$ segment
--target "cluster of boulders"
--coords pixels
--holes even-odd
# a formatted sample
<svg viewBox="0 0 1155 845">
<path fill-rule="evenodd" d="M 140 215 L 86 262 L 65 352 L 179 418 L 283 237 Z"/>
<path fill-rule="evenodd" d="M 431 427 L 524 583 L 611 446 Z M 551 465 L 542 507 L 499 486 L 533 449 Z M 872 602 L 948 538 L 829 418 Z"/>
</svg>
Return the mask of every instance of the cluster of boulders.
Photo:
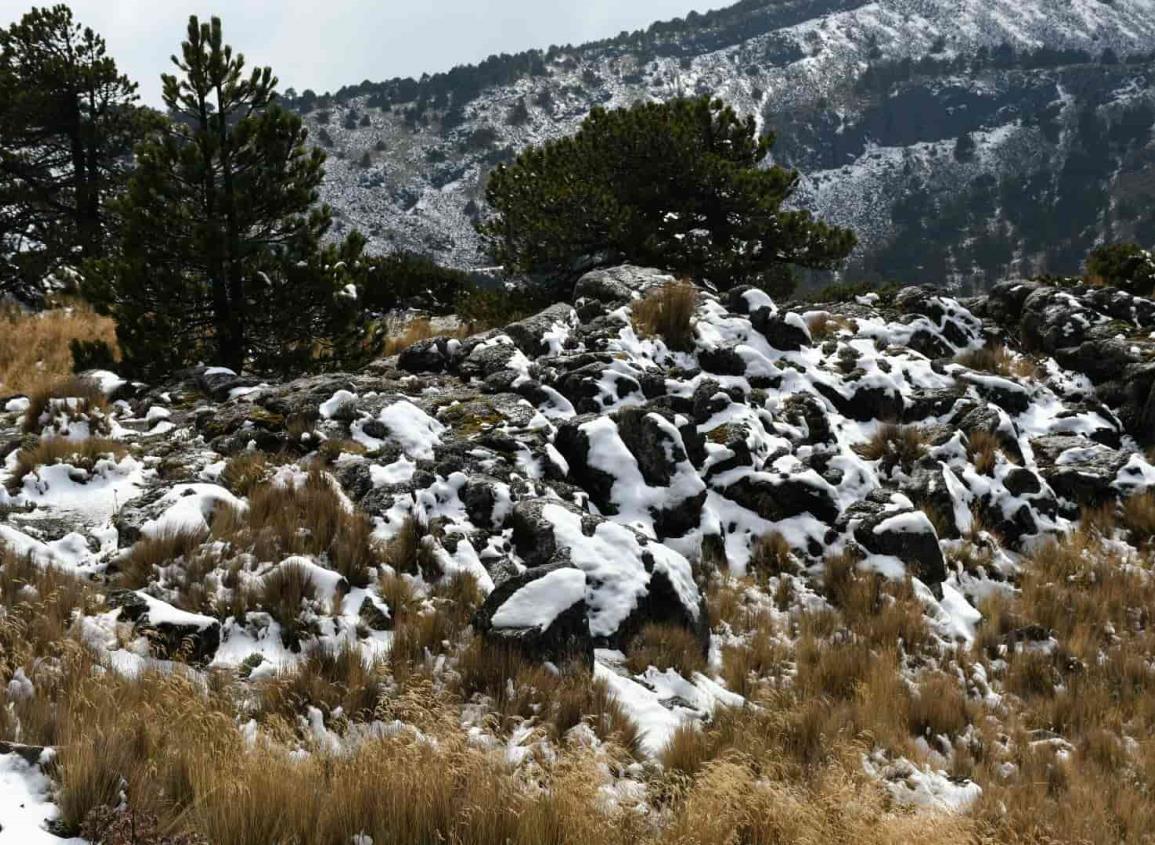
<svg viewBox="0 0 1155 845">
<path fill-rule="evenodd" d="M 182 483 L 207 502 L 224 460 L 254 450 L 304 458 L 322 454 L 343 496 L 370 516 L 385 540 L 409 520 L 421 525 L 428 559 L 445 574 L 468 570 L 488 594 L 474 629 L 545 659 L 593 658 L 594 648 L 628 649 L 649 622 L 685 627 L 706 650 L 710 638 L 701 589 L 707 565 L 747 571 L 758 539 L 778 532 L 805 573 L 817 574 L 829 553 L 848 552 L 883 573 L 910 575 L 939 597 L 948 583 L 965 597 L 981 595 L 983 573 L 955 571 L 943 544 L 985 530 L 1019 551 L 1066 526 L 1081 508 L 1134 494 L 1155 484 L 1155 470 L 1135 446 L 1155 433 L 1155 303 L 1115 291 L 1010 283 L 965 303 L 926 288 L 906 288 L 885 305 L 873 294 L 851 302 L 778 304 L 754 287 L 698 295 L 691 350 L 674 350 L 633 323 L 629 304 L 675 281 L 657 270 L 625 266 L 587 274 L 577 285 L 573 304 L 560 303 L 522 321 L 468 338 L 433 337 L 355 373 L 328 373 L 277 384 L 215 368 L 186 373 L 162 388 L 118 384 L 111 416 L 144 456 L 146 489 L 119 508 L 114 522 L 123 548 L 174 506 L 172 491 Z M 158 613 L 154 594 L 117 597 L 124 618 L 148 629 L 163 654 L 191 645 L 194 658 L 209 662 L 231 630 L 198 617 Z M 1031 378 L 968 367 L 969 354 L 999 340 L 1041 358 Z M 371 586 L 356 602 L 376 620 L 370 628 L 388 627 L 389 609 Z M 907 436 L 910 455 L 873 454 L 867 444 Z M 164 407 L 165 431 L 149 428 L 156 407 Z"/>
</svg>

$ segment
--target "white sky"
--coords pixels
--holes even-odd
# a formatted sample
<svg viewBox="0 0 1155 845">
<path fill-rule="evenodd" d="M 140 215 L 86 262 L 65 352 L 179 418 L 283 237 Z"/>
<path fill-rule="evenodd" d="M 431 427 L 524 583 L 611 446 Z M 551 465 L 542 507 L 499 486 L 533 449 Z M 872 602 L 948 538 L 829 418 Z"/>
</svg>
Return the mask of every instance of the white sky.
<svg viewBox="0 0 1155 845">
<path fill-rule="evenodd" d="M 159 104 L 159 73 L 169 71 L 169 59 L 183 39 L 189 14 L 222 17 L 225 41 L 244 54 L 250 65 L 271 65 L 282 87 L 311 88 L 319 93 L 367 79 L 378 81 L 397 76 L 415 76 L 481 60 L 490 54 L 592 40 L 643 27 L 660 20 L 729 5 L 728 0 L 376 0 L 216 0 L 215 5 L 178 0 L 70 0 L 75 19 L 103 34 L 121 70 L 139 83 L 144 101 Z M 58 0 L 0 0 L 0 24 L 6 25 L 20 17 L 31 5 L 51 5 Z"/>
</svg>

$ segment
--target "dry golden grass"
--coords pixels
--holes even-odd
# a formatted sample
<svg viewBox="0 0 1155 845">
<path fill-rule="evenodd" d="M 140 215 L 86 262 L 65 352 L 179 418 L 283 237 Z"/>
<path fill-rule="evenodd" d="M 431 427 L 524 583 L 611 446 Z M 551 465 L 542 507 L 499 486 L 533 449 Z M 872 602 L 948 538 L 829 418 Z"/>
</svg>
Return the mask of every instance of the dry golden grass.
<svg viewBox="0 0 1155 845">
<path fill-rule="evenodd" d="M 749 569 L 756 574 L 763 578 L 797 573 L 800 568 L 787 540 L 780 532 L 773 531 L 757 537 L 751 550 Z"/>
<path fill-rule="evenodd" d="M 386 543 L 382 553 L 383 562 L 393 568 L 397 573 L 414 574 L 428 574 L 437 570 L 431 556 L 430 548 L 425 541 L 426 529 L 419 521 L 410 516 L 406 518 L 392 538 Z"/>
<path fill-rule="evenodd" d="M 467 699 L 483 696 L 489 701 L 502 729 L 513 728 L 523 720 L 532 719 L 555 741 L 563 739 L 568 731 L 582 723 L 587 724 L 600 739 L 611 742 L 628 753 L 635 753 L 640 740 L 639 729 L 609 692 L 606 681 L 592 678 L 588 666 L 576 660 L 562 666 L 556 671 L 530 660 L 516 647 L 490 642 L 481 637 L 474 637 L 462 652 L 458 664 L 460 693 Z"/>
<path fill-rule="evenodd" d="M 276 562 L 292 555 L 313 555 L 346 578 L 353 587 L 364 587 L 369 583 L 371 570 L 377 563 L 377 551 L 371 537 L 372 525 L 364 513 L 347 507 L 328 477 L 318 470 L 312 470 L 303 482 L 259 485 L 250 491 L 248 508 L 244 512 L 222 507 L 214 515 L 212 530 L 214 538 L 230 542 L 234 548 L 252 551 L 258 560 Z"/>
<path fill-rule="evenodd" d="M 14 484 L 20 484 L 26 476 L 33 472 L 39 467 L 65 463 L 90 472 L 99 461 L 106 459 L 117 461 L 127 455 L 127 449 L 121 442 L 102 438 L 90 438 L 79 440 L 55 437 L 57 438 L 40 438 L 34 445 L 19 450 L 16 456 L 13 478 Z"/>
<path fill-rule="evenodd" d="M 916 425 L 881 424 L 868 441 L 855 447 L 856 452 L 865 459 L 882 461 L 885 468 L 901 467 L 905 471 L 909 471 L 914 464 L 926 454 L 926 440 L 924 432 Z"/>
<path fill-rule="evenodd" d="M 722 676 L 728 688 L 747 698 L 755 696 L 764 683 L 780 683 L 792 664 L 793 652 L 790 647 L 775 636 L 771 625 L 765 625 L 756 630 L 740 644 L 724 646 L 722 650 L 723 667 Z"/>
<path fill-rule="evenodd" d="M 267 455 L 259 451 L 247 451 L 228 458 L 220 476 L 220 483 L 237 496 L 246 497 L 267 480 L 272 471 Z"/>
<path fill-rule="evenodd" d="M 15 393 L 30 394 L 71 375 L 73 364 L 70 349 L 70 341 L 103 341 L 116 350 L 115 323 L 109 318 L 98 315 L 87 305 L 78 305 L 31 314 L 16 308 L 0 308 L 0 394 Z"/>
<path fill-rule="evenodd" d="M 640 673 L 653 666 L 660 670 L 672 668 L 687 678 L 705 669 L 706 663 L 701 644 L 692 632 L 678 625 L 651 623 L 644 626 L 634 638 L 627 649 L 627 665 L 632 672 Z"/>
<path fill-rule="evenodd" d="M 968 458 L 974 465 L 976 472 L 983 475 L 990 475 L 996 468 L 999 454 L 1007 456 L 999 439 L 995 434 L 981 430 L 972 432 L 967 438 L 967 446 Z"/>
<path fill-rule="evenodd" d="M 1147 491 L 1142 493 L 1134 494 L 1125 500 L 1122 511 L 1122 524 L 1127 529 L 1128 535 L 1132 543 L 1138 546 L 1150 545 L 1155 538 L 1155 491 Z"/>
<path fill-rule="evenodd" d="M 1102 519 L 1091 516 L 1069 537 L 1043 545 L 1025 563 L 1020 593 L 984 606 L 990 630 L 975 646 L 979 658 L 1006 653 L 1002 663 L 988 663 L 987 672 L 1012 695 L 1000 719 L 1009 741 L 1004 752 L 979 755 L 974 775 L 985 790 L 974 814 L 985 832 L 997 841 L 1114 843 L 1149 841 L 1155 818 L 1155 758 L 1150 737 L 1155 735 L 1155 679 L 1148 665 L 1155 648 L 1150 620 L 1155 619 L 1155 583 L 1150 556 L 1137 565 L 1126 563 L 1115 549 L 1101 539 Z M 1061 737 L 1062 743 L 1038 743 L 1030 732 L 1043 729 Z M 1015 643 L 1015 632 L 1030 630 L 1035 641 Z M 1007 762 L 1016 767 L 1013 778 L 1000 775 L 1000 767 Z M 1061 753 L 1065 745 L 1075 753 Z"/>
<path fill-rule="evenodd" d="M 200 547 L 208 537 L 208 533 L 202 529 L 163 530 L 155 535 L 140 538 L 116 563 L 118 585 L 137 590 L 155 580 L 158 567 L 167 566 L 186 558 Z"/>
<path fill-rule="evenodd" d="M 910 578 L 903 581 L 890 581 L 877 573 L 859 571 L 857 558 L 851 553 L 827 556 L 824 563 L 823 588 L 828 599 L 840 612 L 845 623 L 868 642 L 877 646 L 893 648 L 901 645 L 907 652 L 917 652 L 931 645 L 922 606 L 915 596 Z"/>
<path fill-rule="evenodd" d="M 299 666 L 257 685 L 257 695 L 260 703 L 258 711 L 263 720 L 275 715 L 289 720 L 305 713 L 308 707 L 319 707 L 327 718 L 339 710 L 349 721 L 372 721 L 387 676 L 380 662 L 368 662 L 359 649 L 346 643 L 336 653 L 320 647 L 310 649 Z"/>
<path fill-rule="evenodd" d="M 387 357 L 397 354 L 419 342 L 437 336 L 464 338 L 470 335 L 472 327 L 463 325 L 454 330 L 435 331 L 429 317 L 420 317 L 411 321 L 404 326 L 399 334 L 393 335 L 386 340 L 382 349 L 382 354 Z"/>
<path fill-rule="evenodd" d="M 956 356 L 955 362 L 975 371 L 985 372 L 1008 378 L 1021 379 L 1040 378 L 1042 373 L 1039 364 L 1026 356 L 1013 353 L 1000 343 L 993 343 L 978 349 L 969 351 Z"/>
<path fill-rule="evenodd" d="M 812 313 L 805 319 L 813 341 L 822 341 L 836 337 L 842 332 L 857 333 L 858 325 L 853 319 L 839 315 L 836 315 L 823 311 Z"/>
<path fill-rule="evenodd" d="M 306 629 L 300 618 L 307 605 L 315 600 L 317 591 L 311 574 L 306 567 L 295 563 L 287 563 L 279 566 L 262 577 L 255 599 L 258 607 L 272 615 L 281 625 L 283 639 L 292 647 L 298 646 Z"/>
<path fill-rule="evenodd" d="M 26 433 L 40 433 L 55 421 L 54 417 L 62 416 L 69 420 L 88 418 L 93 434 L 107 433 L 107 426 L 100 423 L 107 408 L 107 400 L 99 385 L 89 379 L 70 376 L 41 386 L 29 394 L 29 406 L 24 414 L 23 429 Z M 58 400 L 67 400 L 67 407 L 62 407 Z"/>
<path fill-rule="evenodd" d="M 644 336 L 659 336 L 671 350 L 687 351 L 693 348 L 694 338 L 694 328 L 693 323 L 698 301 L 697 289 L 687 280 L 652 289 L 631 305 L 631 316 L 634 324 Z"/>
<path fill-rule="evenodd" d="M 421 341 L 433 337 L 434 333 L 429 318 L 418 318 L 408 323 L 400 334 L 389 338 L 385 343 L 383 350 L 385 356 L 395 355 Z"/>
</svg>

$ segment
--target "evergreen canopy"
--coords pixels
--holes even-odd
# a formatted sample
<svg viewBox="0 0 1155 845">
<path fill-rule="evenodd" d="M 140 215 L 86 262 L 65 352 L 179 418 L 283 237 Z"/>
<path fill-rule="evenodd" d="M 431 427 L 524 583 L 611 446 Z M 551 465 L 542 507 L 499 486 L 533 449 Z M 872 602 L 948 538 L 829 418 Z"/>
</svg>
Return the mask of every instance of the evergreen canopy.
<svg viewBox="0 0 1155 845">
<path fill-rule="evenodd" d="M 90 295 L 114 313 L 125 357 L 143 370 L 165 370 L 202 361 L 235 369 L 288 371 L 337 359 L 355 335 L 355 294 L 349 286 L 348 266 L 359 258 L 365 241 L 356 233 L 339 246 L 320 244 L 331 225 L 330 208 L 317 205 L 325 155 L 308 145 L 300 118 L 277 105 L 276 80 L 267 66 L 244 74 L 244 57 L 223 44 L 219 19 L 202 24 L 193 16 L 180 58 L 172 58 L 181 74 L 163 76 L 163 99 L 173 120 L 137 148 L 138 165 L 119 208 L 125 220 L 119 255 L 93 270 Z"/>
<path fill-rule="evenodd" d="M 741 119 L 723 102 L 704 97 L 643 104 L 610 111 L 595 107 L 575 135 L 526 150 L 510 165 L 497 167 L 487 184 L 487 198 L 496 215 L 479 225 L 493 259 L 511 271 L 562 277 L 593 267 L 625 261 L 660 267 L 724 288 L 753 283 L 779 295 L 793 288 L 792 266 L 820 269 L 835 269 L 857 244 L 853 233 L 813 219 L 809 212 L 782 208 L 798 187 L 799 173 L 776 165 L 762 167 L 775 140 L 772 134 L 759 137 L 753 117 Z"/>
<path fill-rule="evenodd" d="M 147 110 L 136 108 L 136 85 L 120 74 L 99 35 L 75 22 L 67 5 L 33 9 L 0 33 L 0 291 L 20 292 L 35 287 L 43 276 L 63 266 L 102 255 L 108 227 L 106 199 L 121 189 L 131 163 L 131 148 L 151 118 Z"/>
</svg>

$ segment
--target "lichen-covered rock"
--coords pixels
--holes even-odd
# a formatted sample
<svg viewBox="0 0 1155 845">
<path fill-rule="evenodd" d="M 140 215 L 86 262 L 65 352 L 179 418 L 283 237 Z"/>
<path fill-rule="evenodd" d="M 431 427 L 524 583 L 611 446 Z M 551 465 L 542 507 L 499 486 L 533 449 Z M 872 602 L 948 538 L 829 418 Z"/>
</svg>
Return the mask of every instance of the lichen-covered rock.
<svg viewBox="0 0 1155 845">
<path fill-rule="evenodd" d="M 587 583 L 585 573 L 564 563 L 556 563 L 532 568 L 508 578 L 498 585 L 475 615 L 473 621 L 474 629 L 492 642 L 506 646 L 515 646 L 531 659 L 563 665 L 571 659 L 579 659 L 593 667 L 593 642 L 591 638 L 586 601 Z"/>
<path fill-rule="evenodd" d="M 505 331 L 521 351 L 532 357 L 550 354 L 558 354 L 565 346 L 569 333 L 578 322 L 577 315 L 573 307 L 565 303 L 557 303 L 534 315 L 506 326 Z"/>
<path fill-rule="evenodd" d="M 830 484 L 812 471 L 791 475 L 782 473 L 752 472 L 720 488 L 720 493 L 768 521 L 777 522 L 808 513 L 823 522 L 833 523 L 838 514 L 837 502 Z"/>
<path fill-rule="evenodd" d="M 941 584 L 946 578 L 945 561 L 936 531 L 930 519 L 920 511 L 869 500 L 851 506 L 846 515 L 852 527 L 854 539 L 870 553 L 895 557 L 908 567 L 911 574 L 932 588 L 937 594 L 941 594 Z"/>
<path fill-rule="evenodd" d="M 674 277 L 658 269 L 624 265 L 617 267 L 592 271 L 580 278 L 575 286 L 574 295 L 575 300 L 586 298 L 612 305 L 627 304 L 650 289 L 675 282 Z"/>
<path fill-rule="evenodd" d="M 642 626 L 652 621 L 680 625 L 694 632 L 705 649 L 708 633 L 704 602 L 694 580 L 690 563 L 682 555 L 626 526 L 591 514 L 559 501 L 539 498 L 522 501 L 514 506 L 512 518 L 514 547 L 532 570 L 546 567 L 576 569 L 584 575 L 585 603 L 590 641 L 597 646 L 624 647 Z M 577 576 L 554 576 L 560 585 L 576 593 Z M 498 599 L 490 598 L 486 604 L 491 615 L 498 611 L 508 591 L 502 591 Z M 561 614 L 565 601 L 550 597 L 549 606 Z M 538 628 L 547 628 L 540 616 L 534 616 Z M 525 614 L 531 613 L 530 602 L 526 602 Z"/>
<path fill-rule="evenodd" d="M 666 409 L 642 407 L 624 409 L 607 416 L 586 415 L 565 422 L 559 429 L 554 444 L 568 464 L 571 477 L 587 491 L 602 513 L 619 516 L 629 524 L 651 527 L 657 537 L 681 536 L 697 525 L 699 512 L 705 497 L 705 486 L 689 457 L 684 439 L 700 440 L 695 427 L 686 420 L 679 428 L 679 417 Z"/>
</svg>

